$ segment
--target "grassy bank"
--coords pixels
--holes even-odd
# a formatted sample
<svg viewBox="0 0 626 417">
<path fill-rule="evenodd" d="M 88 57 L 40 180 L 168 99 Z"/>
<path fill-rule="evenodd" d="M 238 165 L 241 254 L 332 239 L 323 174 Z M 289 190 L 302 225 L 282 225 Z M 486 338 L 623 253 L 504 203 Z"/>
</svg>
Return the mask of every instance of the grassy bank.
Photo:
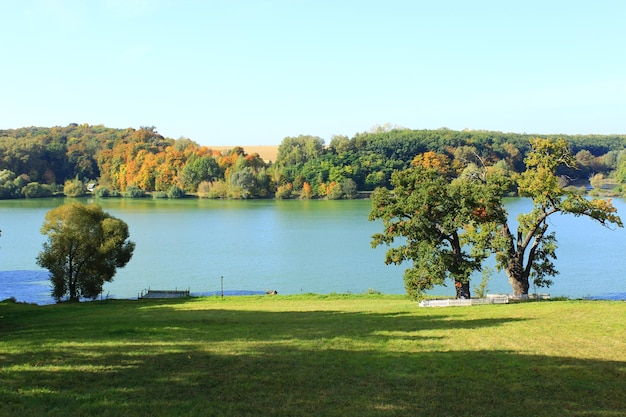
<svg viewBox="0 0 626 417">
<path fill-rule="evenodd" d="M 109 301 L 67 305 L 37 306 L 0 302 L 0 415 L 5 416 L 169 416 L 311 416 L 626 416 L 626 302 L 558 301 L 472 307 L 424 309 L 400 296 L 310 296 L 213 297 L 177 300 Z"/>
</svg>

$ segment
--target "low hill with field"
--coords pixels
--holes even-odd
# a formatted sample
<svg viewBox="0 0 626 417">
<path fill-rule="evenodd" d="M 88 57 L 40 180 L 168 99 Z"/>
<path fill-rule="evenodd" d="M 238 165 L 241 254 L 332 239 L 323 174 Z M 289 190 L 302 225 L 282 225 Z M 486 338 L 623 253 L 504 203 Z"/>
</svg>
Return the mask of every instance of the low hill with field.
<svg viewBox="0 0 626 417">
<path fill-rule="evenodd" d="M 278 152 L 278 146 L 241 146 L 247 154 L 251 154 L 258 153 L 261 158 L 266 162 L 275 162 Z M 223 151 L 227 151 L 234 148 L 234 146 L 206 146 L 209 148 L 214 150 Z"/>
</svg>

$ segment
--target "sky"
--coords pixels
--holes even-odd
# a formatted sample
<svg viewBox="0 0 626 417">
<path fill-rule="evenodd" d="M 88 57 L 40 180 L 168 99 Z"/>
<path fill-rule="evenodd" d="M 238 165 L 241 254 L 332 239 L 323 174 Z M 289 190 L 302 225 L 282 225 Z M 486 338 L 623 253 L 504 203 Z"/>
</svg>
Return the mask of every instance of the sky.
<svg viewBox="0 0 626 417">
<path fill-rule="evenodd" d="M 488 130 L 532 134 L 626 134 L 626 0 L 515 0 L 511 1 L 387 0 L 0 0 L 0 129 L 39 126 L 48 127 L 82 123 L 118 128 L 153 126 L 166 138 L 189 138 L 202 145 L 279 145 L 286 136 L 314 135 L 329 143 L 334 135 L 352 136 L 383 124 L 414 129 Z"/>
</svg>

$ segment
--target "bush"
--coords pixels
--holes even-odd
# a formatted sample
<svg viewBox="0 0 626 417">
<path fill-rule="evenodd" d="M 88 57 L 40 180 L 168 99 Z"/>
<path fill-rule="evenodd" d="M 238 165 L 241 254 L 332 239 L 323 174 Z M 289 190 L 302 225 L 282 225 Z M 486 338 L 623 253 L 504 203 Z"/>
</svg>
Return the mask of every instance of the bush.
<svg viewBox="0 0 626 417">
<path fill-rule="evenodd" d="M 167 196 L 168 197 L 172 199 L 181 198 L 185 197 L 185 191 L 177 186 L 176 185 L 172 185 L 168 191 Z"/>
<path fill-rule="evenodd" d="M 475 294 L 475 297 L 480 298 L 485 298 L 489 290 L 488 288 L 488 284 L 490 280 L 493 273 L 493 268 L 487 267 L 483 267 L 481 281 L 479 285 L 474 287 L 473 290 Z"/>
<path fill-rule="evenodd" d="M 106 187 L 102 186 L 100 186 L 94 190 L 94 194 L 96 198 L 120 197 L 121 197 L 121 193 L 117 190 L 111 190 Z"/>
<path fill-rule="evenodd" d="M 25 198 L 41 198 L 50 197 L 54 194 L 50 185 L 40 184 L 36 182 L 32 182 L 25 185 L 22 189 L 22 193 Z"/>
<path fill-rule="evenodd" d="M 125 192 L 123 194 L 124 197 L 129 198 L 142 198 L 146 196 L 145 191 L 138 187 L 139 186 L 132 185 L 127 187 Z"/>
<path fill-rule="evenodd" d="M 229 186 L 224 181 L 220 180 L 218 181 L 210 182 L 204 181 L 199 184 L 197 193 L 199 197 L 204 198 L 216 199 L 219 198 L 228 198 L 229 194 Z"/>
<path fill-rule="evenodd" d="M 108 188 L 101 186 L 102 187 L 98 187 L 94 190 L 94 194 L 96 198 L 103 198 L 110 197 L 110 192 Z"/>
<path fill-rule="evenodd" d="M 312 199 L 314 195 L 312 188 L 308 182 L 304 182 L 301 190 L 299 198 L 302 199 Z"/>
<path fill-rule="evenodd" d="M 0 199 L 11 199 L 20 198 L 21 194 L 19 190 L 12 182 L 9 182 L 4 185 L 0 185 Z"/>
<path fill-rule="evenodd" d="M 283 185 L 279 186 L 276 192 L 275 197 L 278 199 L 287 199 L 291 198 L 292 194 L 292 185 L 290 184 L 285 184 L 287 185 Z"/>
<path fill-rule="evenodd" d="M 345 198 L 353 199 L 357 197 L 358 196 L 358 192 L 357 185 L 355 181 L 349 178 L 345 180 L 344 180 L 342 184 L 341 185 L 341 189 Z"/>
<path fill-rule="evenodd" d="M 340 199 L 342 198 L 344 194 L 343 195 L 342 185 L 339 183 L 331 183 L 327 192 L 327 198 L 330 200 L 335 200 Z"/>
<path fill-rule="evenodd" d="M 157 191 L 152 194 L 152 197 L 155 199 L 164 199 L 168 198 L 168 194 L 166 192 L 162 191 Z"/>
<path fill-rule="evenodd" d="M 87 191 L 85 186 L 83 182 L 77 178 L 75 179 L 66 181 L 63 189 L 63 193 L 68 197 L 81 197 L 85 195 Z"/>
</svg>

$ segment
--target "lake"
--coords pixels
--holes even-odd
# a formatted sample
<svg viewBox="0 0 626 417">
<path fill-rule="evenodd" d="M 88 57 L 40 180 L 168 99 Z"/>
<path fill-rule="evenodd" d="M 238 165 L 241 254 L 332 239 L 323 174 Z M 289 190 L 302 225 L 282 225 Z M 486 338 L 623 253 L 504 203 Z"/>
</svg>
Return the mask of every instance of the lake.
<svg viewBox="0 0 626 417">
<path fill-rule="evenodd" d="M 189 289 L 193 295 L 221 294 L 222 288 L 226 294 L 275 290 L 280 294 L 313 293 L 362 293 L 373 290 L 389 294 L 405 293 L 402 275 L 406 266 L 384 265 L 386 247 L 370 248 L 371 235 L 381 230 L 381 223 L 367 221 L 370 200 L 329 201 L 325 200 L 211 200 L 190 198 L 174 200 L 130 199 L 97 199 L 106 212 L 125 221 L 129 226 L 131 238 L 136 244 L 134 256 L 126 267 L 118 270 L 113 282 L 105 284 L 103 296 L 113 298 L 136 298 L 145 289 Z M 626 248 L 626 233 L 624 229 L 610 230 L 587 219 L 570 216 L 554 216 L 550 218 L 550 229 L 556 231 L 559 243 L 557 267 L 560 272 L 551 288 L 536 291 L 575 298 L 592 297 L 626 299 L 626 259 L 623 255 Z M 47 211 L 63 203 L 64 199 L 0 200 L 0 300 L 13 297 L 22 302 L 52 303 L 46 271 L 37 266 L 36 259 L 46 238 L 39 231 Z M 511 293 L 505 273 L 494 272 L 488 286 L 491 293 Z M 530 201 L 522 199 L 508 199 L 506 204 L 512 218 L 529 208 Z M 434 289 L 432 294 L 453 295 L 455 290 L 451 286 Z M 626 201 L 619 199 L 613 202 L 626 221 Z M 472 288 L 480 282 L 479 274 L 473 281 Z"/>
</svg>

